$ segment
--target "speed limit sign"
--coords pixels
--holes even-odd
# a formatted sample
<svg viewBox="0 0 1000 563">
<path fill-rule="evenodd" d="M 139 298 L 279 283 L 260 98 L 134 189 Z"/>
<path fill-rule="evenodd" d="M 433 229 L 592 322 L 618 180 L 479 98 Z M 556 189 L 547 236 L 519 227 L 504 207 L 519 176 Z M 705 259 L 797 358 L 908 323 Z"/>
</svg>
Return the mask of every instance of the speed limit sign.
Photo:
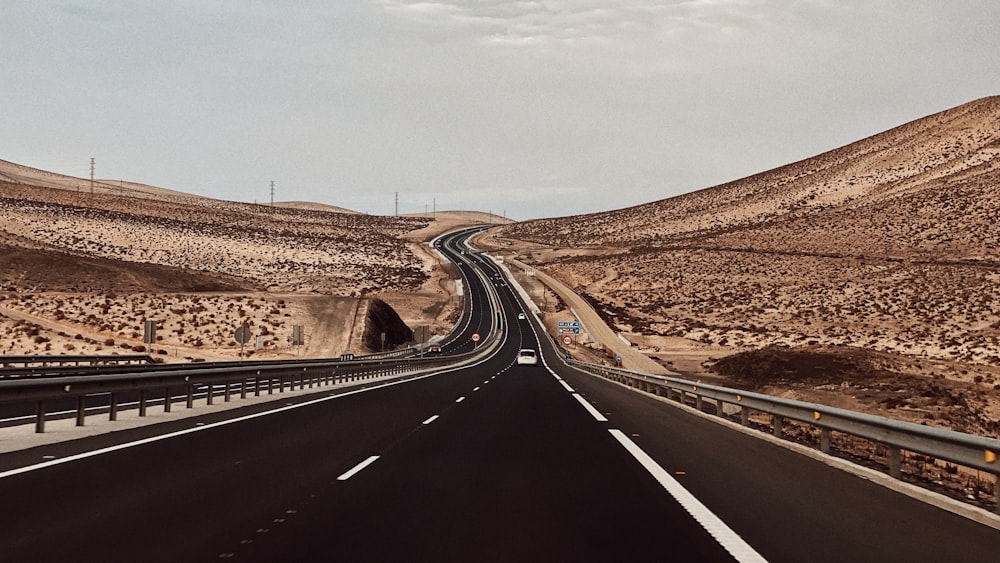
<svg viewBox="0 0 1000 563">
<path fill-rule="evenodd" d="M 568 335 L 564 335 L 562 339 L 563 344 L 568 346 L 572 344 L 572 337 Z"/>
<path fill-rule="evenodd" d="M 475 343 L 480 341 L 481 337 L 479 333 L 473 333 L 471 336 L 471 340 Z"/>
</svg>

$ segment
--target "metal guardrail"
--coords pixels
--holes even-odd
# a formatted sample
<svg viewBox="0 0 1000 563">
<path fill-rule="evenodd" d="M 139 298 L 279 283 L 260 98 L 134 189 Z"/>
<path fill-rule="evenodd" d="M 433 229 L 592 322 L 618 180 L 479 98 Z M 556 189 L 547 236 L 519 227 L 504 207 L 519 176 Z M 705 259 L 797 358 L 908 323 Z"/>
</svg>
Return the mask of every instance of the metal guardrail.
<svg viewBox="0 0 1000 563">
<path fill-rule="evenodd" d="M 76 426 L 84 426 L 87 408 L 87 399 L 96 395 L 107 396 L 107 402 L 96 406 L 107 412 L 110 420 L 116 420 L 121 393 L 138 393 L 138 416 L 146 416 L 149 391 L 162 392 L 164 412 L 170 412 L 177 398 L 184 397 L 186 408 L 193 408 L 195 391 L 207 387 L 207 404 L 211 405 L 218 394 L 228 403 L 236 392 L 243 399 L 251 392 L 255 396 L 288 390 L 309 388 L 414 373 L 429 369 L 465 363 L 493 348 L 500 342 L 502 334 L 495 330 L 479 348 L 471 352 L 451 356 L 355 361 L 325 361 L 308 363 L 298 362 L 250 366 L 206 367 L 175 369 L 168 366 L 157 371 L 22 379 L 0 381 L 0 403 L 35 403 L 35 432 L 44 433 L 47 416 L 46 403 L 76 399 Z"/>
<path fill-rule="evenodd" d="M 591 364 L 567 358 L 566 363 L 574 368 L 660 396 L 686 404 L 693 398 L 695 408 L 702 412 L 704 400 L 715 401 L 715 414 L 725 417 L 726 405 L 738 407 L 740 423 L 747 427 L 750 423 L 750 412 L 754 411 L 771 415 L 772 434 L 781 439 L 785 421 L 792 420 L 812 425 L 820 430 L 820 451 L 830 453 L 831 435 L 834 431 L 858 437 L 881 444 L 888 448 L 888 462 L 889 474 L 896 479 L 902 478 L 902 451 L 910 451 L 989 473 L 995 476 L 996 513 L 1000 513 L 1000 440 L 881 417 L 828 406 L 705 384 L 677 378 L 644 374 L 613 367 Z"/>
<path fill-rule="evenodd" d="M 19 368 L 62 366 L 86 366 L 151 364 L 156 361 L 149 354 L 131 354 L 127 355 L 16 355 L 0 356 L 0 368 Z"/>
</svg>

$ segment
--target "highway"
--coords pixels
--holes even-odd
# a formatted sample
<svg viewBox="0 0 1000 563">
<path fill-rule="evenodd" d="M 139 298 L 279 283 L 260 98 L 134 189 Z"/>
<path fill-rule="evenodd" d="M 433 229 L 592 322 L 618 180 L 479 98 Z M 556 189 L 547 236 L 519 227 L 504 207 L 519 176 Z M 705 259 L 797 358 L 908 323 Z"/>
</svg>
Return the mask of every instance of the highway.
<svg viewBox="0 0 1000 563">
<path fill-rule="evenodd" d="M 442 242 L 442 251 L 460 263 L 469 297 L 463 321 L 445 345 L 445 353 L 472 349 L 471 333 L 487 334 L 496 324 L 505 338 L 496 352 L 467 367 L 430 373 L 403 381 L 332 391 L 0 455 L 0 553 L 3 561 L 793 561 L 996 561 L 1000 550 L 1000 533 L 769 443 L 564 366 L 535 318 L 517 319 L 524 308 L 491 263 L 472 253 L 463 253 L 457 236 Z M 513 363 L 518 348 L 540 349 L 547 366 L 518 366 Z M 499 311 L 494 311 L 485 281 L 494 285 Z"/>
</svg>

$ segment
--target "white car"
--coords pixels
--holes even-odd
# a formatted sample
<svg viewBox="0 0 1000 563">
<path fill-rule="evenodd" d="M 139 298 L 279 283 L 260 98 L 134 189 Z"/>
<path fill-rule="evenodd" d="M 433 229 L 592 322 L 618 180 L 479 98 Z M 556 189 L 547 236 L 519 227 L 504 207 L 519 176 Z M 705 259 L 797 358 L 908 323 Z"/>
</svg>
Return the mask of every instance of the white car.
<svg viewBox="0 0 1000 563">
<path fill-rule="evenodd" d="M 527 318 L 523 312 L 522 313 L 518 313 L 518 317 L 516 317 L 520 320 L 523 320 Z"/>
<path fill-rule="evenodd" d="M 520 349 L 517 355 L 516 363 L 519 365 L 538 365 L 538 357 L 536 351 L 532 349 Z"/>
</svg>

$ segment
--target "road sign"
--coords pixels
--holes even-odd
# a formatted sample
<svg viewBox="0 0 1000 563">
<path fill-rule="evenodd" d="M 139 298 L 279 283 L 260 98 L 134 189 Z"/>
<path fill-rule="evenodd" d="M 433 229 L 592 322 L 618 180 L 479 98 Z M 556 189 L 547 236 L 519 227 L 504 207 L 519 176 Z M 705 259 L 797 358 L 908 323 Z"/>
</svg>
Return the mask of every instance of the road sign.
<svg viewBox="0 0 1000 563">
<path fill-rule="evenodd" d="M 568 346 L 571 345 L 573 340 L 571 336 L 567 335 L 563 336 L 562 340 L 563 344 Z"/>
<path fill-rule="evenodd" d="M 480 334 L 478 333 L 473 333 L 471 336 L 471 340 L 475 343 L 479 342 L 481 338 Z"/>
<path fill-rule="evenodd" d="M 235 340 L 242 345 L 247 343 L 251 337 L 250 328 L 244 325 L 235 330 L 234 337 Z"/>
<path fill-rule="evenodd" d="M 557 333 L 560 335 L 579 335 L 581 331 L 581 325 L 579 321 L 559 321 L 557 324 Z"/>
</svg>

